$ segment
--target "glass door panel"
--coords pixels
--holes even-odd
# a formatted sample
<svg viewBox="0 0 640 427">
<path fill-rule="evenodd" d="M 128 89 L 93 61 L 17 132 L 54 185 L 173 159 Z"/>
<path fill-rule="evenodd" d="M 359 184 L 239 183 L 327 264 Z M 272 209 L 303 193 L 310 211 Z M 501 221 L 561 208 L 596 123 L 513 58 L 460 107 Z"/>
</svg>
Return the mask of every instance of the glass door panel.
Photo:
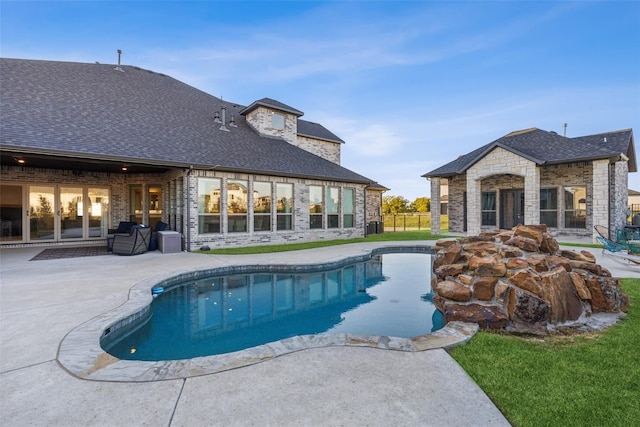
<svg viewBox="0 0 640 427">
<path fill-rule="evenodd" d="M 85 207 L 83 201 L 83 188 L 60 187 L 60 219 L 61 223 L 60 228 L 61 233 L 60 236 L 61 239 L 81 239 L 83 236 L 83 218 L 85 214 Z"/>
<path fill-rule="evenodd" d="M 22 186 L 18 185 L 10 185 L 0 184 L 0 242 L 18 242 L 23 240 L 23 226 L 22 228 L 24 208 L 23 210 Z"/>
<path fill-rule="evenodd" d="M 143 208 L 142 199 L 142 185 L 130 185 L 130 221 L 133 221 L 139 224 L 143 224 L 143 215 L 142 206 Z"/>
<path fill-rule="evenodd" d="M 109 190 L 105 188 L 88 188 L 88 207 L 89 229 L 89 237 L 106 237 L 108 233 L 109 198 Z"/>
<path fill-rule="evenodd" d="M 162 186 L 158 185 L 150 185 L 148 188 L 149 217 L 149 226 L 154 227 L 161 220 L 162 212 Z"/>
<path fill-rule="evenodd" d="M 55 233 L 54 223 L 55 215 L 54 186 L 31 186 L 29 189 L 29 241 L 53 240 Z"/>
</svg>

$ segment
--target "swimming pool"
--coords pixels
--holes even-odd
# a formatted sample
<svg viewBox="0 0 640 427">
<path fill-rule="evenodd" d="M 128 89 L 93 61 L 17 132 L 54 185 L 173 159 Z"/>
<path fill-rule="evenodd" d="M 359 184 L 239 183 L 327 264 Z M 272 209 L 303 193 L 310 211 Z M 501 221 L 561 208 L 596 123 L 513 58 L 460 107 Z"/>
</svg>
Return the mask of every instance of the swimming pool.
<svg viewBox="0 0 640 427">
<path fill-rule="evenodd" d="M 300 335 L 327 333 L 412 337 L 427 334 L 444 327 L 443 318 L 430 301 L 431 291 L 431 259 L 428 253 L 386 253 L 374 255 L 369 259 L 324 270 L 279 272 L 260 271 L 238 274 L 214 275 L 171 285 L 153 301 L 149 310 L 127 328 L 103 338 L 101 344 L 103 349 L 117 358 L 127 360 L 175 360 L 227 353 Z"/>
</svg>

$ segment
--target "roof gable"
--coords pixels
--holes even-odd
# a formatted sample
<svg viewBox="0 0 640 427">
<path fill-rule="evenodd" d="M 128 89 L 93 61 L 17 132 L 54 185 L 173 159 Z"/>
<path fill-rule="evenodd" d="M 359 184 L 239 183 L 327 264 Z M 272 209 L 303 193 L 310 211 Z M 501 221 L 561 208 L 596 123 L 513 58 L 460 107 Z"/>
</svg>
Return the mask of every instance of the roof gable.
<svg viewBox="0 0 640 427">
<path fill-rule="evenodd" d="M 278 101 L 274 100 L 270 98 L 263 98 L 252 103 L 252 104 L 240 111 L 240 115 L 246 115 L 255 109 L 261 106 L 276 110 L 283 112 L 292 114 L 298 117 L 304 115 L 304 113 L 296 109 Z"/>
</svg>

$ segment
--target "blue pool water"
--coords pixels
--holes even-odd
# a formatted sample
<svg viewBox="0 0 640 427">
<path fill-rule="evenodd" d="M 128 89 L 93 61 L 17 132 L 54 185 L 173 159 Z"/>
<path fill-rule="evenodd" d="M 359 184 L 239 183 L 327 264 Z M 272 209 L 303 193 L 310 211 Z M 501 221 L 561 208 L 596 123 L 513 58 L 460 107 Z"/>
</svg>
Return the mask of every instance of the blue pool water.
<svg viewBox="0 0 640 427">
<path fill-rule="evenodd" d="M 125 336 L 104 338 L 101 345 L 109 353 L 121 359 L 132 360 L 176 360 L 231 352 L 299 335 L 325 333 L 344 333 L 401 337 L 407 338 L 429 333 L 444 327 L 443 317 L 431 302 L 431 261 L 429 253 L 391 253 L 374 256 L 366 261 L 346 265 L 336 269 L 304 273 L 259 273 L 213 276 L 184 283 L 167 289 L 153 300 L 149 316 L 142 319 L 139 327 Z"/>
</svg>

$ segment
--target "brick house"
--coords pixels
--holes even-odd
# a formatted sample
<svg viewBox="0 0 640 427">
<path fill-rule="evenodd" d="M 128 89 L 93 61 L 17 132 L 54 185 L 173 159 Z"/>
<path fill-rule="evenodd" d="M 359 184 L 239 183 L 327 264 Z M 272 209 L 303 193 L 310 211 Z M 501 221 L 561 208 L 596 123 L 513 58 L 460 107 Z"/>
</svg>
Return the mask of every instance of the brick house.
<svg viewBox="0 0 640 427">
<path fill-rule="evenodd" d="M 162 74 L 132 66 L 12 59 L 0 58 L 0 152 L 1 156 L 0 207 L 2 245 L 85 243 L 105 241 L 108 229 L 125 220 L 153 226 L 160 220 L 169 224 L 169 229 L 181 232 L 185 248 L 242 246 L 365 236 L 367 221 L 378 221 L 383 186 L 340 165 L 341 145 L 345 142 L 320 124 L 300 119 L 303 112 L 272 99 L 264 98 L 245 106 L 217 98 Z"/>
<path fill-rule="evenodd" d="M 593 225 L 604 225 L 613 230 L 627 222 L 628 173 L 637 171 L 632 129 L 571 138 L 534 128 L 510 133 L 422 176 L 431 181 L 432 233 L 440 233 L 440 188 L 444 181 L 448 186 L 449 231 L 477 234 L 483 231 L 511 228 L 516 225 L 544 223 L 555 235 L 594 236 Z"/>
</svg>

